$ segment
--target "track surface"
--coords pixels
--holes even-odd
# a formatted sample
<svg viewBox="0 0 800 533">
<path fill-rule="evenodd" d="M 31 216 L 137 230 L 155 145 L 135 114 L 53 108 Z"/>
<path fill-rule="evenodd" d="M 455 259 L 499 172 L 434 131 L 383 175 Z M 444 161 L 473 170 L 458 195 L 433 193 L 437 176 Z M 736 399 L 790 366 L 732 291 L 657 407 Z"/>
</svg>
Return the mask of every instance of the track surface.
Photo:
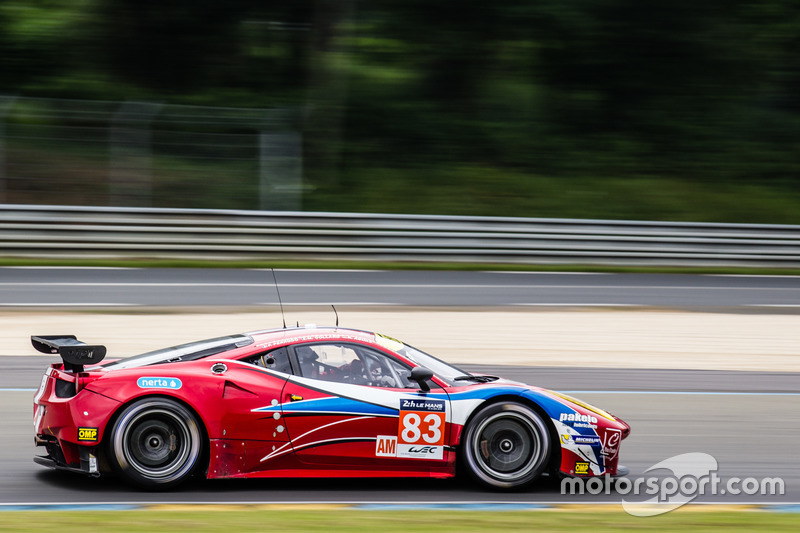
<svg viewBox="0 0 800 533">
<path fill-rule="evenodd" d="M 677 275 L 647 274 L 588 274 L 511 272 L 363 271 L 279 270 L 276 273 L 284 305 L 310 305 L 349 304 L 421 306 L 642 306 L 690 309 L 728 309 L 800 312 L 800 277 Z M 0 268 L 0 307 L 86 307 L 171 306 L 175 307 L 276 305 L 278 299 L 269 270 L 200 269 Z"/>
<path fill-rule="evenodd" d="M 780 477 L 785 481 L 786 495 L 711 495 L 699 496 L 697 501 L 733 503 L 756 502 L 790 503 L 800 501 L 800 468 L 795 455 L 800 436 L 800 375 L 766 373 L 621 370 L 581 370 L 485 366 L 468 368 L 571 392 L 622 417 L 633 426 L 633 434 L 622 444 L 621 461 L 631 468 L 631 479 L 644 476 L 648 467 L 675 455 L 690 452 L 707 452 L 719 460 L 718 476 L 724 480 L 734 477 Z M 32 391 L 8 390 L 12 387 L 37 387 L 41 364 L 29 358 L 3 357 L 0 364 L 17 365 L 6 367 L 0 392 L 0 401 L 5 406 L 0 444 L 0 469 L 3 481 L 0 485 L 0 503 L 231 502 L 412 502 L 588 502 L 619 501 L 620 495 L 562 495 L 558 483 L 545 479 L 526 492 L 510 493 L 487 492 L 472 484 L 455 481 L 410 480 L 266 480 L 198 481 L 168 494 L 136 492 L 112 479 L 93 479 L 48 470 L 31 462 L 37 452 L 32 443 Z M 670 473 L 661 469 L 653 473 L 662 477 Z"/>
<path fill-rule="evenodd" d="M 620 461 L 631 468 L 630 479 L 640 478 L 650 466 L 681 453 L 706 452 L 719 460 L 718 477 L 781 477 L 785 483 L 786 495 L 703 495 L 697 501 L 732 503 L 753 502 L 800 503 L 800 468 L 796 452 L 800 436 L 800 374 L 659 370 L 569 369 L 482 366 L 469 369 L 570 392 L 625 419 L 633 426 L 633 433 L 623 444 Z M 357 304 L 423 306 L 640 306 L 742 312 L 800 312 L 800 278 L 625 274 L 552 274 L 532 273 L 299 271 L 279 270 L 277 274 L 284 305 Z M 41 358 L 0 357 L 0 399 L 3 409 L 0 443 L 0 503 L 241 502 L 587 502 L 620 501 L 619 494 L 562 495 L 557 481 L 543 480 L 528 491 L 508 494 L 485 491 L 471 484 L 455 481 L 407 480 L 274 480 L 198 481 L 168 494 L 135 492 L 112 479 L 92 479 L 48 470 L 33 463 L 32 397 L 43 370 Z M 0 268 L 0 306 L 12 309 L 43 307 L 169 306 L 174 307 L 275 305 L 277 299 L 269 270 Z M 668 476 L 668 471 L 658 470 L 645 475 Z"/>
</svg>

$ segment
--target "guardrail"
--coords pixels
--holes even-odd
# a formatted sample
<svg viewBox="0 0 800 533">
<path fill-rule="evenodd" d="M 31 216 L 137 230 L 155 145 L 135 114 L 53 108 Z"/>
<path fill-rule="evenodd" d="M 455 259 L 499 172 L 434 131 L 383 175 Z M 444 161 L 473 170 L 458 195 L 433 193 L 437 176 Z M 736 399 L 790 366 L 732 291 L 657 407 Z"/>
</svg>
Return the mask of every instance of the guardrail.
<svg viewBox="0 0 800 533">
<path fill-rule="evenodd" d="M 800 267 L 800 226 L 772 225 L 452 216 L 218 210 L 15 205 L 0 205 L 0 256 L 35 258 L 173 258 L 222 260 L 245 259 L 282 260 L 331 260 L 548 264 Z"/>
</svg>

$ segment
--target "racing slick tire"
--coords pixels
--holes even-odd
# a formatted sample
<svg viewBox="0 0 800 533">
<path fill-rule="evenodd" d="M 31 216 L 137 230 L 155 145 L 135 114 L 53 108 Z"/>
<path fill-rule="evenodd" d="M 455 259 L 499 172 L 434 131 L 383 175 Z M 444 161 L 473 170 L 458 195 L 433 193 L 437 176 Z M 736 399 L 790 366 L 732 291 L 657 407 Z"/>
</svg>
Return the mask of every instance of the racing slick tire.
<svg viewBox="0 0 800 533">
<path fill-rule="evenodd" d="M 203 434 L 196 416 L 182 404 L 166 398 L 146 398 L 130 405 L 123 410 L 112 426 L 107 450 L 109 463 L 119 475 L 133 484 L 149 490 L 162 490 L 176 486 L 190 477 L 198 465 L 203 451 Z"/>
<path fill-rule="evenodd" d="M 486 406 L 478 412 L 468 424 L 462 442 L 462 461 L 471 477 L 478 482 L 490 488 L 498 490 L 517 490 L 528 486 L 547 468 L 551 444 L 550 434 L 546 425 L 541 416 L 528 406 L 515 402 L 503 402 Z"/>
</svg>

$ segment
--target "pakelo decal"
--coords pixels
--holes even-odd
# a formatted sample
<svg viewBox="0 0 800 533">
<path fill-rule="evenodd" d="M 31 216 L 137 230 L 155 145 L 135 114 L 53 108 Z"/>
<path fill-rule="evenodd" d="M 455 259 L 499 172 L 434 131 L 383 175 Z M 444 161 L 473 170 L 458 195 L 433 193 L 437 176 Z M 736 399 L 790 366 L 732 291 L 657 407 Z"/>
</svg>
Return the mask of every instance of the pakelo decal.
<svg viewBox="0 0 800 533">
<path fill-rule="evenodd" d="M 593 429 L 597 427 L 597 418 L 593 416 L 576 413 L 561 413 L 559 417 L 559 421 L 575 427 L 591 428 Z"/>
</svg>

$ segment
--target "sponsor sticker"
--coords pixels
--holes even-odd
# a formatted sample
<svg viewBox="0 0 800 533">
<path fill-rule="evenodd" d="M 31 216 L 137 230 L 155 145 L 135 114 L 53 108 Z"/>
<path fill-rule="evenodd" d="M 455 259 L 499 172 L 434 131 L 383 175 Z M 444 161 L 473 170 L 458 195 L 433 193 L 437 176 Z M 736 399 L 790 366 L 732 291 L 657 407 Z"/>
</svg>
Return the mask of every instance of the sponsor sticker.
<svg viewBox="0 0 800 533">
<path fill-rule="evenodd" d="M 182 384 L 181 380 L 177 378 L 161 377 L 140 377 L 137 381 L 137 385 L 141 388 L 151 388 L 175 390 L 182 388 Z"/>
<path fill-rule="evenodd" d="M 619 447 L 621 439 L 621 431 L 617 429 L 606 429 L 602 441 L 602 453 L 606 458 L 607 461 L 611 461 L 615 459 L 619 451 Z"/>
<path fill-rule="evenodd" d="M 576 462 L 575 465 L 575 474 L 581 475 L 588 474 L 589 472 L 589 463 L 587 462 Z"/>
<path fill-rule="evenodd" d="M 397 436 L 378 436 L 376 442 L 376 456 L 381 457 L 396 457 L 397 455 L 396 449 L 397 443 Z"/>
<path fill-rule="evenodd" d="M 95 474 L 99 472 L 97 461 L 97 457 L 93 454 L 89 454 L 89 471 L 91 474 Z"/>
<path fill-rule="evenodd" d="M 586 445 L 593 446 L 597 446 L 601 444 L 601 441 L 600 437 L 594 436 L 573 435 L 567 434 L 562 434 L 561 439 L 563 444 Z"/>
<path fill-rule="evenodd" d="M 446 417 L 445 400 L 419 398 L 417 399 L 401 399 L 397 440 L 397 457 L 407 458 L 436 459 L 440 460 L 443 458 L 445 421 Z"/>
<path fill-rule="evenodd" d="M 87 442 L 97 442 L 98 438 L 98 428 L 94 427 L 78 427 L 78 441 Z"/>
<path fill-rule="evenodd" d="M 559 421 L 570 425 L 574 427 L 596 428 L 597 418 L 591 415 L 586 415 L 578 413 L 561 413 L 559 417 Z"/>
</svg>

